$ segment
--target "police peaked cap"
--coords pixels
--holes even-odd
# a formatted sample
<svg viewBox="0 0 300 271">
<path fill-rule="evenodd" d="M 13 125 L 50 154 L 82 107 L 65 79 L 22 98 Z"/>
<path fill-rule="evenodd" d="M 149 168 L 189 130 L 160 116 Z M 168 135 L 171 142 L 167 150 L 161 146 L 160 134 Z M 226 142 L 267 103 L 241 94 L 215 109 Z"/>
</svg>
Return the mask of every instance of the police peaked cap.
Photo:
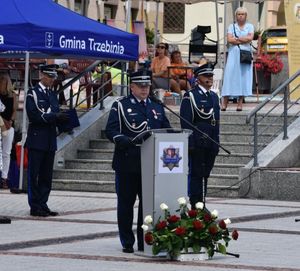
<svg viewBox="0 0 300 271">
<path fill-rule="evenodd" d="M 152 72 L 147 70 L 138 70 L 140 71 L 133 72 L 129 74 L 130 79 L 130 83 L 134 83 L 140 85 L 151 85 L 151 82 Z"/>
<path fill-rule="evenodd" d="M 40 71 L 50 77 L 55 78 L 57 77 L 57 70 L 59 67 L 60 66 L 55 64 L 51 64 L 49 65 L 40 65 L 39 67 Z"/>
<path fill-rule="evenodd" d="M 198 67 L 194 70 L 194 74 L 196 78 L 198 76 L 200 75 L 209 74 L 213 74 L 214 66 L 212 63 L 208 63 L 204 64 Z"/>
</svg>

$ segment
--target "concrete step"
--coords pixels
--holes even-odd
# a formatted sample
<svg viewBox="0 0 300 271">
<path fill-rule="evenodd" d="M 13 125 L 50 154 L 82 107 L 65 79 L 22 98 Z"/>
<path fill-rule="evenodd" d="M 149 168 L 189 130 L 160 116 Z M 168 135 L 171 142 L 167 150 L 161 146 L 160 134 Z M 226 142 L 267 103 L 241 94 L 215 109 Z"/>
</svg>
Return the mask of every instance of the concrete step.
<svg viewBox="0 0 300 271">
<path fill-rule="evenodd" d="M 107 139 L 92 139 L 94 140 L 90 140 L 89 144 L 89 148 L 94 149 L 114 149 L 114 143 L 111 142 Z"/>
<path fill-rule="evenodd" d="M 239 122 L 238 126 L 236 123 L 232 122 L 227 122 L 221 121 L 220 124 L 220 132 L 239 132 L 243 131 L 244 132 L 248 132 L 249 134 L 253 134 L 253 129 L 252 125 L 249 125 L 245 123 L 241 124 Z M 282 124 L 273 124 L 269 126 L 269 123 L 268 125 L 264 124 L 259 124 L 258 127 L 259 131 L 264 131 L 264 133 L 278 133 L 282 127 Z M 179 121 L 171 123 L 171 126 L 175 128 L 180 128 L 180 122 Z"/>
<path fill-rule="evenodd" d="M 211 173 L 214 174 L 232 175 L 238 175 L 239 173 L 239 169 L 245 165 L 246 164 L 223 164 L 215 163 L 214 167 Z"/>
<path fill-rule="evenodd" d="M 70 169 L 77 169 L 96 170 L 112 170 L 112 160 L 108 160 L 90 159 L 70 159 L 65 161 L 65 168 Z"/>
<path fill-rule="evenodd" d="M 104 181 L 94 180 L 83 180 L 63 179 L 53 179 L 52 188 L 55 190 L 79 191 L 94 192 L 115 192 L 115 182 Z"/>
<path fill-rule="evenodd" d="M 222 132 L 221 130 L 220 135 L 220 141 L 223 142 L 244 142 L 249 143 L 253 141 L 253 134 L 248 132 L 242 132 L 244 131 L 238 132 Z M 272 134 L 268 133 L 264 134 L 259 137 L 259 142 L 262 143 L 269 143 L 272 137 Z"/>
<path fill-rule="evenodd" d="M 249 144 L 248 142 L 233 142 L 223 141 L 222 139 L 221 144 L 222 146 L 232 152 L 241 153 L 245 152 L 250 153 L 253 151 L 253 144 Z M 93 146 L 89 149 L 98 150 L 112 150 L 113 152 L 114 146 L 115 145 L 107 140 L 101 139 L 97 139 L 99 140 L 92 140 L 90 141 L 90 145 Z M 263 147 L 267 145 L 265 144 L 259 144 L 259 147 Z"/>
<path fill-rule="evenodd" d="M 247 164 L 252 158 L 252 154 L 250 153 L 231 153 L 231 155 L 229 155 L 222 150 L 221 149 L 217 157 L 216 158 L 215 163 L 222 164 Z"/>
<path fill-rule="evenodd" d="M 90 159 L 107 160 L 111 160 L 113 157 L 113 149 L 80 149 L 78 150 L 77 151 L 77 158 L 80 159 Z"/>
<path fill-rule="evenodd" d="M 239 180 L 239 176 L 238 175 L 230 174 L 211 174 L 208 181 L 210 185 L 221 185 L 230 186 L 235 185 L 237 184 Z"/>
<path fill-rule="evenodd" d="M 216 197 L 235 198 L 239 198 L 239 193 L 240 187 L 238 186 L 217 185 L 212 185 L 208 184 L 207 196 L 210 197 Z"/>
<path fill-rule="evenodd" d="M 242 142 L 221 142 L 221 145 L 226 149 L 233 153 L 252 153 L 253 151 L 253 144 L 246 143 Z M 268 144 L 260 144 L 262 143 L 258 144 L 258 147 L 261 148 L 265 147 Z"/>
<path fill-rule="evenodd" d="M 110 181 L 114 181 L 114 171 L 112 170 L 96 170 L 76 169 L 70 169 L 64 168 L 66 169 L 55 169 L 53 172 L 53 178 L 56 179 L 60 179 L 81 180 L 91 180 Z"/>
</svg>

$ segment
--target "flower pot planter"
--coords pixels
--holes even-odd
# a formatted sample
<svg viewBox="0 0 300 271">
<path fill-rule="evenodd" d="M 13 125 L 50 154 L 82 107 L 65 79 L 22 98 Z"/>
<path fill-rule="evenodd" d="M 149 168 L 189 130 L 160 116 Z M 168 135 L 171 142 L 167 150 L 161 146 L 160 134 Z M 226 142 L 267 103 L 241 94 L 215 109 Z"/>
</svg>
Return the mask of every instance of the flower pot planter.
<svg viewBox="0 0 300 271">
<path fill-rule="evenodd" d="M 186 251 L 184 249 L 178 256 L 172 257 L 168 254 L 167 253 L 167 258 L 171 260 L 178 261 L 199 261 L 208 260 L 209 258 L 209 257 L 205 249 L 203 247 L 200 252 L 196 253 L 193 252 L 192 248 L 188 248 L 188 252 L 184 252 Z"/>
</svg>

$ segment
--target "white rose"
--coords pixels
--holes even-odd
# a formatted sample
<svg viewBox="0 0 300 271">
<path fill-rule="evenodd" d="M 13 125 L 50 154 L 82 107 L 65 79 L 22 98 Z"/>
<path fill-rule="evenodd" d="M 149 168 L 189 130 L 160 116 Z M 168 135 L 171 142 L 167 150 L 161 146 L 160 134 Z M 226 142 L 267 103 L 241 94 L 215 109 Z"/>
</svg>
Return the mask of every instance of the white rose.
<svg viewBox="0 0 300 271">
<path fill-rule="evenodd" d="M 228 218 L 224 220 L 224 221 L 226 225 L 231 224 L 231 220 Z"/>
<path fill-rule="evenodd" d="M 211 213 L 212 217 L 216 217 L 214 218 L 218 217 L 218 211 L 217 210 L 213 210 Z"/>
<path fill-rule="evenodd" d="M 160 206 L 161 210 L 165 211 L 166 209 L 167 211 L 168 207 L 165 203 L 164 203 L 160 204 Z"/>
<path fill-rule="evenodd" d="M 144 231 L 148 231 L 149 227 L 147 225 L 143 224 L 141 227 Z"/>
<path fill-rule="evenodd" d="M 144 223 L 147 224 L 151 224 L 153 221 L 152 217 L 150 216 L 152 215 L 147 215 L 144 219 Z"/>
<path fill-rule="evenodd" d="M 198 209 L 202 210 L 204 208 L 204 204 L 201 202 L 197 202 L 195 205 L 196 209 Z"/>
<path fill-rule="evenodd" d="M 186 205 L 187 202 L 185 198 L 183 197 L 179 197 L 181 198 L 177 198 L 179 199 L 177 200 L 180 206 L 181 205 Z"/>
</svg>

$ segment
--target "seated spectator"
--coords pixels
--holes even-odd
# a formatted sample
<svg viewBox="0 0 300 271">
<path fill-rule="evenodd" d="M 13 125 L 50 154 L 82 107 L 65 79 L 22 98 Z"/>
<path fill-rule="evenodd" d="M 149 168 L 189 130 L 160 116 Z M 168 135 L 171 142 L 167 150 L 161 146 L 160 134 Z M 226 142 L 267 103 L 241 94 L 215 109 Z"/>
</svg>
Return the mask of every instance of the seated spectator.
<svg viewBox="0 0 300 271">
<path fill-rule="evenodd" d="M 169 86 L 172 92 L 173 91 L 180 94 L 181 90 L 179 85 L 175 80 L 171 78 L 170 80 L 168 77 L 168 66 L 170 66 L 170 60 L 168 56 L 168 44 L 164 43 L 159 43 L 156 47 L 156 55 L 153 59 L 151 64 L 153 89 L 159 89 L 157 88 L 168 89 Z"/>
<path fill-rule="evenodd" d="M 171 78 L 175 80 L 180 86 L 181 90 L 189 90 L 191 87 L 189 80 L 193 77 L 192 69 L 179 68 L 182 67 L 187 66 L 187 64 L 183 62 L 181 55 L 181 52 L 177 50 L 178 51 L 173 51 L 171 54 L 171 67 L 179 67 L 177 68 L 171 68 L 170 70 Z"/>
</svg>

